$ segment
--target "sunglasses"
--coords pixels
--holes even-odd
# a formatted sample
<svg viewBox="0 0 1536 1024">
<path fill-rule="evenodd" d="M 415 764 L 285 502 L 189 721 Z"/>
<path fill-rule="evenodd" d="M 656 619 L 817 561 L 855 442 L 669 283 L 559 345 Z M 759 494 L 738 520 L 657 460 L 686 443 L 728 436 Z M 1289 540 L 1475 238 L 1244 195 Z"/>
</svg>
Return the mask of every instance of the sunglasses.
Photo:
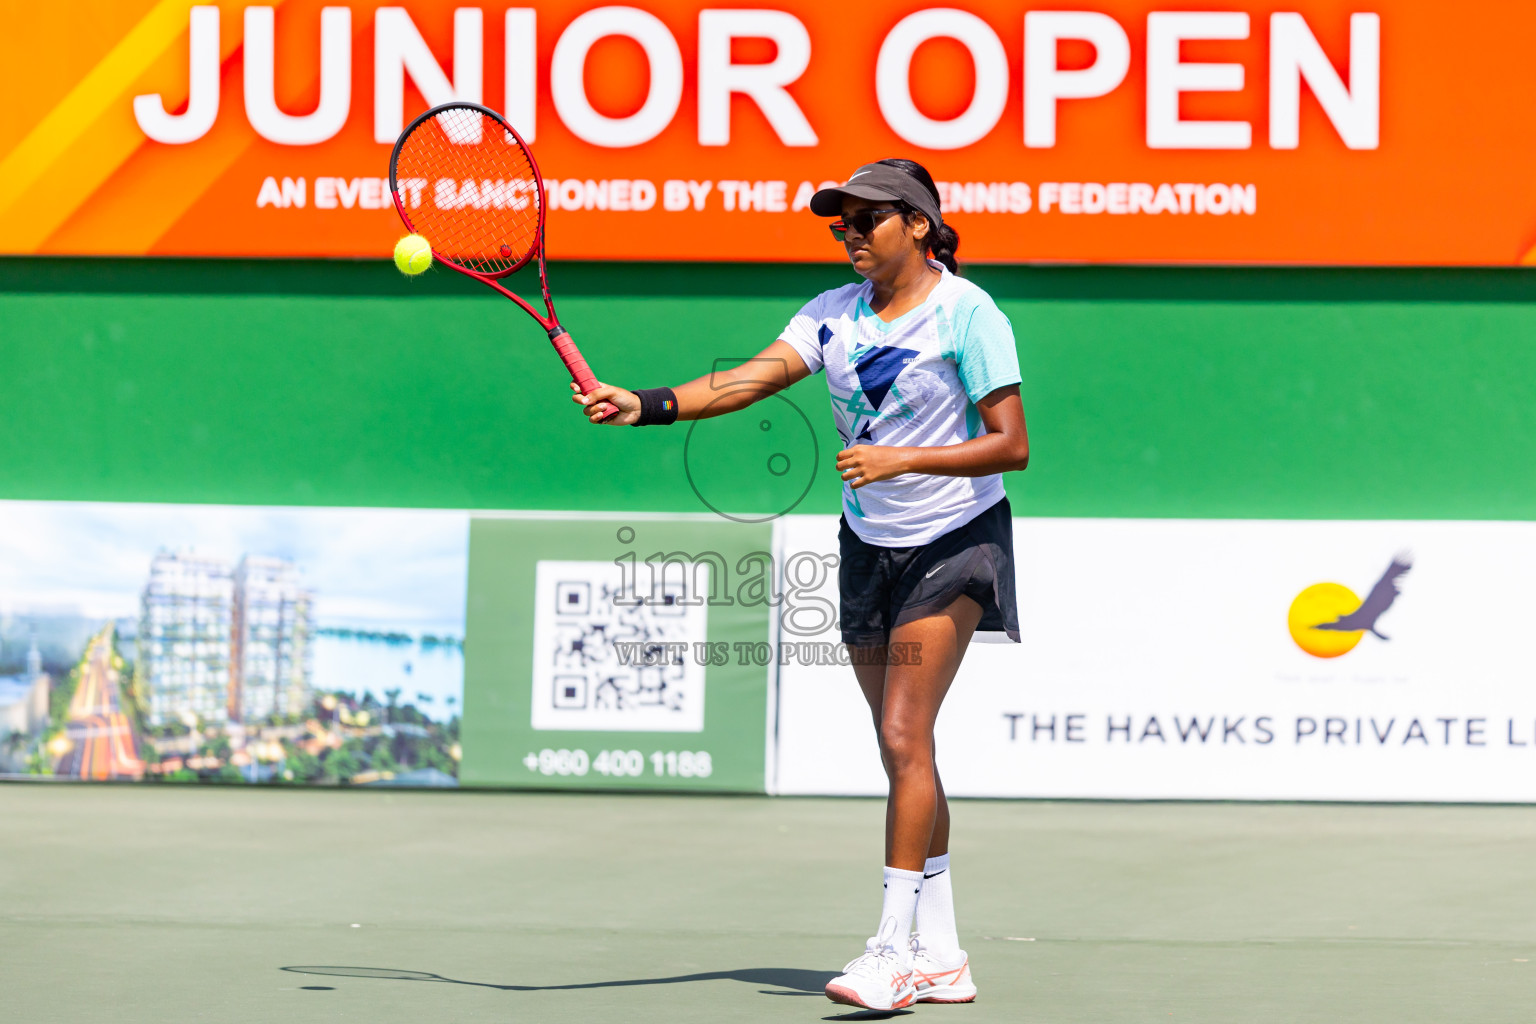
<svg viewBox="0 0 1536 1024">
<path fill-rule="evenodd" d="M 883 221 L 888 215 L 905 212 L 900 208 L 878 208 L 845 215 L 842 219 L 832 222 L 829 227 L 834 238 L 842 242 L 850 231 L 862 237 L 869 237 L 877 224 Z"/>
</svg>

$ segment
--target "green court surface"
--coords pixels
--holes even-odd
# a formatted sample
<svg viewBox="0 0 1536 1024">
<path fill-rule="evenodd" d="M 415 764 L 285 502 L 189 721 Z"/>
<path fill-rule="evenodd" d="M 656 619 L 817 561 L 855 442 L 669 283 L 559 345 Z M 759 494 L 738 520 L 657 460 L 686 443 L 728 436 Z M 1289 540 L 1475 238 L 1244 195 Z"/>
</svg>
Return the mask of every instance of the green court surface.
<svg viewBox="0 0 1536 1024">
<path fill-rule="evenodd" d="M 0 1020 L 141 1022 L 802 1021 L 844 1018 L 820 988 L 874 927 L 879 891 L 881 804 L 868 800 L 278 790 L 22 784 L 0 786 Z M 916 1006 L 913 1019 L 1066 1022 L 1530 1021 L 1536 987 L 1536 808 L 957 802 L 954 865 L 960 924 L 982 996 L 971 1006 Z"/>
</svg>

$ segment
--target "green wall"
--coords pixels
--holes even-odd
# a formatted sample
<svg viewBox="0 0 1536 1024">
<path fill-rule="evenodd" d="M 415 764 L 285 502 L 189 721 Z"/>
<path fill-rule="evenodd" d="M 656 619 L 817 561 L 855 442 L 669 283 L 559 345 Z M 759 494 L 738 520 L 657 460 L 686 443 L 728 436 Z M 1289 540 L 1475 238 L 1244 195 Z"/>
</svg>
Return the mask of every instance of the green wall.
<svg viewBox="0 0 1536 1024">
<path fill-rule="evenodd" d="M 568 404 L 561 368 L 538 328 L 502 298 L 444 269 L 412 282 L 378 262 L 0 260 L 0 498 L 703 512 L 682 470 L 685 429 L 592 429 Z M 1019 514 L 1070 516 L 1536 519 L 1536 276 L 1520 271 L 977 267 L 969 273 L 997 297 L 1018 334 L 1033 452 L 1031 470 L 1008 481 Z M 550 268 L 561 314 L 600 376 L 636 387 L 673 383 L 708 371 L 714 360 L 756 353 L 808 296 L 849 279 L 842 266 L 565 265 Z M 835 438 L 819 378 L 788 393 L 812 420 L 823 468 L 797 512 L 836 512 Z M 771 509 L 776 482 L 755 471 L 739 477 L 739 509 Z"/>
</svg>

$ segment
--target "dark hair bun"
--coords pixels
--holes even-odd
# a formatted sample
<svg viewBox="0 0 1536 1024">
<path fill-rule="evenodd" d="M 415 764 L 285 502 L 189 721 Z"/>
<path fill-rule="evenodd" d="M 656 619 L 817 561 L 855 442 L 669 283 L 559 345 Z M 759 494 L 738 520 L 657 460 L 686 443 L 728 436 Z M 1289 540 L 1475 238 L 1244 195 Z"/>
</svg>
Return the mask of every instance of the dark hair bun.
<svg viewBox="0 0 1536 1024">
<path fill-rule="evenodd" d="M 930 236 L 928 240 L 929 250 L 933 258 L 942 264 L 953 274 L 958 270 L 956 255 L 960 242 L 957 232 L 946 224 L 940 226 Z"/>
</svg>

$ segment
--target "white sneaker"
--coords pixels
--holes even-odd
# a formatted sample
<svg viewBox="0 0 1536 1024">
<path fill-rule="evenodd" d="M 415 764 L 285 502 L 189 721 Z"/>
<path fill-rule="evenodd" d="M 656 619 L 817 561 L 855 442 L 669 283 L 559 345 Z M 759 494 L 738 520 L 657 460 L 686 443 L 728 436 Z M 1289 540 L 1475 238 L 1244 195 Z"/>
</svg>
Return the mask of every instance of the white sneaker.
<svg viewBox="0 0 1536 1024">
<path fill-rule="evenodd" d="M 887 1010 L 905 1007 L 914 1001 L 913 970 L 903 959 L 895 946 L 896 919 L 892 916 L 883 923 L 878 934 L 867 941 L 865 953 L 847 964 L 842 975 L 831 980 L 825 987 L 826 996 L 834 1002 L 875 1010 Z"/>
<path fill-rule="evenodd" d="M 959 950 L 953 959 L 941 959 L 921 944 L 919 935 L 914 934 L 910 941 L 912 952 L 912 973 L 916 1002 L 947 1003 L 962 1003 L 974 1001 L 978 990 L 972 980 L 967 954 Z"/>
</svg>

